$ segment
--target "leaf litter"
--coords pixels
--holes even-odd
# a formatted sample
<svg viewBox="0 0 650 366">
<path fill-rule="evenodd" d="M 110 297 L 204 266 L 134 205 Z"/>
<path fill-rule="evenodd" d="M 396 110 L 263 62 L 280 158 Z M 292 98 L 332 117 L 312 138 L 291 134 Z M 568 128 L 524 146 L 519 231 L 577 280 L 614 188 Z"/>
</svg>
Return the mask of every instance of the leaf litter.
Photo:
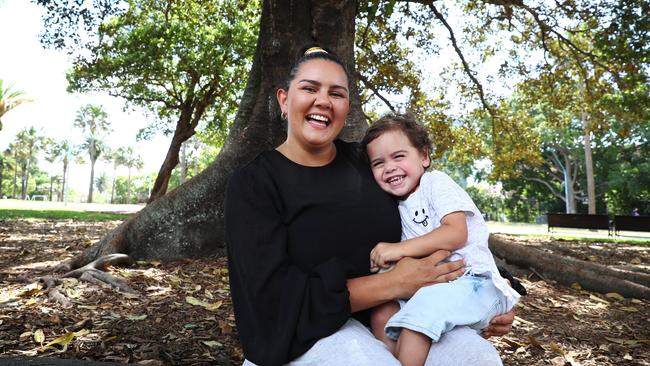
<svg viewBox="0 0 650 366">
<path fill-rule="evenodd" d="M 117 268 L 112 271 L 124 279 L 138 294 L 120 293 L 113 289 L 65 278 L 57 287 L 73 304 L 68 309 L 49 299 L 41 284 L 32 279 L 51 273 L 50 267 L 80 252 L 121 222 L 83 222 L 67 220 L 0 221 L 0 232 L 5 250 L 0 250 L 0 356 L 42 356 L 157 365 L 240 365 L 244 359 L 237 335 L 229 292 L 226 258 L 208 258 L 171 263 L 140 261 L 130 268 Z M 578 286 L 564 286 L 542 280 L 523 268 L 517 275 L 529 292 L 518 307 L 512 332 L 503 337 L 490 339 L 500 352 L 505 365 L 650 365 L 650 301 L 625 298 L 615 293 L 601 294 L 585 291 Z M 509 239 L 538 246 L 547 251 L 613 266 L 646 266 L 650 261 L 650 246 L 610 243 L 600 243 L 514 237 Z"/>
</svg>

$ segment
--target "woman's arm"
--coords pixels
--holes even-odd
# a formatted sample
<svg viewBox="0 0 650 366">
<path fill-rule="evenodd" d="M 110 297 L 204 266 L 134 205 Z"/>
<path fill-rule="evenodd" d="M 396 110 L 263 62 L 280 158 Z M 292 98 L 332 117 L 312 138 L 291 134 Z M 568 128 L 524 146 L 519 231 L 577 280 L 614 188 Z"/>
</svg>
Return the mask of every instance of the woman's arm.
<svg viewBox="0 0 650 366">
<path fill-rule="evenodd" d="M 364 310 L 394 299 L 411 297 L 419 288 L 430 284 L 447 282 L 457 278 L 464 273 L 464 263 L 459 261 L 439 263 L 450 255 L 448 251 L 440 250 L 426 257 L 419 259 L 407 257 L 400 260 L 391 271 L 373 275 L 350 279 L 347 281 L 351 310 L 353 312 Z"/>
</svg>

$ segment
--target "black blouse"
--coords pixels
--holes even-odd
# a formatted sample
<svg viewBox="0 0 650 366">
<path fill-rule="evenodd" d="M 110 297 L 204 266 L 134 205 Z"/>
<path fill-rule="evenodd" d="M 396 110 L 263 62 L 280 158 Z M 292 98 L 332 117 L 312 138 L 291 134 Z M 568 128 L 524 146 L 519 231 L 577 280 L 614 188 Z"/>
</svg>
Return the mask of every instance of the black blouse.
<svg viewBox="0 0 650 366">
<path fill-rule="evenodd" d="M 337 331 L 350 317 L 349 295 L 346 285 L 347 279 L 369 274 L 369 252 L 378 241 L 399 242 L 401 231 L 400 220 L 395 201 L 378 187 L 374 181 L 365 155 L 360 152 L 359 145 L 336 140 L 337 155 L 332 162 L 323 167 L 306 167 L 293 162 L 275 150 L 262 153 L 251 163 L 237 170 L 230 179 L 226 195 L 225 218 L 231 289 L 238 331 L 246 359 L 260 365 L 281 365 L 293 360 L 307 351 L 316 341 Z M 367 314 L 354 314 L 363 321 L 367 321 Z"/>
</svg>

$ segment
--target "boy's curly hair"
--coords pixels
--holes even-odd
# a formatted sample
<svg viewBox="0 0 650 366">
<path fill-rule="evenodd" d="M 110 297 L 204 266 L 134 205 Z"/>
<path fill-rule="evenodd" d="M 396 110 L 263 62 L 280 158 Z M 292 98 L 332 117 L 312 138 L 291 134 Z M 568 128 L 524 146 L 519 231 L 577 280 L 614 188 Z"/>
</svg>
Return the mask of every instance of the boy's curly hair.
<svg viewBox="0 0 650 366">
<path fill-rule="evenodd" d="M 395 113 L 388 113 L 373 123 L 371 125 L 366 132 L 361 144 L 364 150 L 367 150 L 367 145 L 380 136 L 387 132 L 397 130 L 402 132 L 406 135 L 413 147 L 429 156 L 432 150 L 432 143 L 425 128 L 416 120 L 414 115 L 408 112 L 403 114 Z"/>
</svg>

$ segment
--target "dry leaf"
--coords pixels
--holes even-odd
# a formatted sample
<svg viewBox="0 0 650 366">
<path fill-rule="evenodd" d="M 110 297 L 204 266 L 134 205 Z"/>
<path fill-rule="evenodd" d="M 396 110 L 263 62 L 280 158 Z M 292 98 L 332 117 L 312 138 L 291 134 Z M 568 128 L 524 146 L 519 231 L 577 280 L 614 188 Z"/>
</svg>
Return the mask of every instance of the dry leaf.
<svg viewBox="0 0 650 366">
<path fill-rule="evenodd" d="M 215 341 L 202 341 L 202 343 L 212 348 L 219 348 L 223 346 L 223 344 L 219 342 Z"/>
<path fill-rule="evenodd" d="M 639 310 L 637 308 L 633 307 L 621 307 L 620 309 L 627 312 L 638 312 Z"/>
<path fill-rule="evenodd" d="M 44 333 L 42 329 L 39 329 L 34 332 L 33 337 L 35 342 L 42 346 L 45 339 Z"/>
<path fill-rule="evenodd" d="M 42 284 L 39 282 L 34 282 L 29 285 L 25 286 L 22 291 L 18 294 L 18 297 L 28 297 L 36 295 L 38 295 L 42 288 Z"/>
<path fill-rule="evenodd" d="M 134 321 L 139 321 L 143 320 L 147 318 L 147 314 L 142 314 L 144 315 L 127 315 L 126 318 L 127 320 Z"/>
<path fill-rule="evenodd" d="M 549 348 L 553 351 L 561 355 L 564 355 L 564 352 L 556 342 L 552 341 L 549 344 Z"/>
<path fill-rule="evenodd" d="M 62 353 L 66 351 L 69 344 L 73 341 L 75 337 L 80 337 L 85 335 L 89 333 L 89 331 L 84 329 L 78 332 L 68 332 L 61 336 L 48 343 L 40 349 L 43 351 L 48 348 L 52 347 L 59 344 L 62 348 L 55 353 Z"/>
<path fill-rule="evenodd" d="M 81 296 L 79 292 L 72 288 L 66 288 L 65 291 L 67 296 L 72 299 L 76 299 L 80 297 Z"/>
<path fill-rule="evenodd" d="M 608 298 L 614 299 L 618 301 L 623 301 L 625 298 L 619 294 L 617 293 L 608 293 L 604 295 Z"/>
<path fill-rule="evenodd" d="M 545 349 L 534 336 L 530 335 L 527 336 L 530 344 L 535 347 L 540 349 L 541 350 L 545 350 Z"/>
<path fill-rule="evenodd" d="M 19 339 L 28 338 L 26 337 L 31 337 L 33 333 L 30 331 L 26 331 L 28 332 L 22 332 L 24 333 L 20 334 Z"/>
<path fill-rule="evenodd" d="M 186 302 L 192 305 L 204 307 L 206 309 L 210 311 L 214 311 L 218 309 L 222 304 L 223 303 L 221 300 L 211 304 L 200 300 L 195 298 L 191 296 L 187 296 L 186 298 Z"/>
<path fill-rule="evenodd" d="M 610 302 L 606 300 L 592 294 L 591 293 L 589 297 L 592 301 L 593 300 L 600 302 L 604 304 L 610 304 Z"/>
</svg>

